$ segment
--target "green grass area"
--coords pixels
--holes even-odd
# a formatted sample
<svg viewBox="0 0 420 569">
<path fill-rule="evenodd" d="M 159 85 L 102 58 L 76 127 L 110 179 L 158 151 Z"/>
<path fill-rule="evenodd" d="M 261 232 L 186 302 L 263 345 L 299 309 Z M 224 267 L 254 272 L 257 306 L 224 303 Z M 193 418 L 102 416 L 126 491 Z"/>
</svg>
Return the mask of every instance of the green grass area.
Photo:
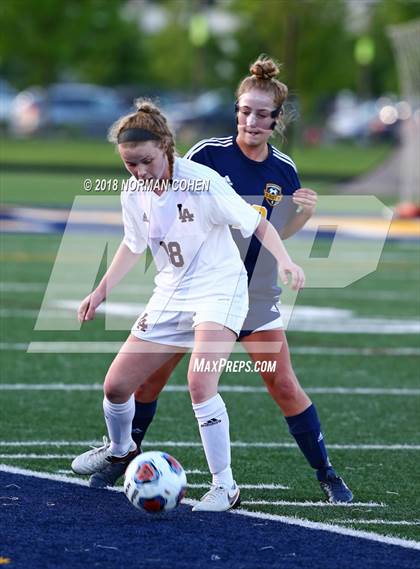
<svg viewBox="0 0 420 569">
<path fill-rule="evenodd" d="M 49 204 L 54 205 L 71 204 L 75 195 L 78 195 L 81 190 L 84 177 L 79 175 L 72 175 L 64 176 L 60 174 L 38 174 L 18 173 L 14 172 L 8 173 L 3 172 L 0 177 L 1 199 L 3 203 L 12 204 Z"/>
<path fill-rule="evenodd" d="M 368 146 L 343 143 L 342 144 L 319 146 L 320 147 L 296 147 L 293 151 L 293 159 L 297 165 L 302 177 L 308 173 L 312 176 L 330 175 L 340 177 L 353 176 L 357 176 L 366 172 L 378 166 L 387 159 L 392 149 L 390 146 L 384 144 Z"/>
<path fill-rule="evenodd" d="M 1 142 L 0 151 L 0 165 L 5 163 L 17 165 L 34 164 L 47 166 L 64 165 L 73 167 L 80 166 L 88 167 L 92 166 L 96 169 L 102 167 L 119 167 L 120 160 L 113 146 L 105 141 L 54 139 L 34 139 L 22 140 L 8 139 Z M 378 165 L 385 160 L 391 151 L 391 147 L 383 144 L 377 145 L 358 145 L 346 143 L 331 145 L 325 145 L 317 147 L 295 147 L 291 153 L 302 176 L 311 175 L 331 175 L 339 177 L 355 176 L 365 172 Z M 182 141 L 177 141 L 178 152 L 182 155 L 192 146 Z M 282 152 L 282 145 L 276 140 L 275 144 Z"/>
<path fill-rule="evenodd" d="M 98 180 L 118 180 L 117 185 L 121 188 L 121 183 L 129 178 L 121 168 L 121 174 L 105 175 L 97 167 L 82 174 L 72 173 L 67 174 L 30 172 L 16 172 L 6 171 L 0 172 L 0 199 L 3 204 L 8 204 L 46 206 L 70 206 L 76 196 L 81 195 L 99 196 L 108 195 L 114 195 L 114 192 L 91 191 L 87 193 L 83 188 L 84 179 L 91 179 L 94 187 L 100 187 Z M 323 194 L 328 194 L 334 191 L 334 185 L 316 180 L 305 180 L 305 186 L 310 187 Z"/>
<path fill-rule="evenodd" d="M 1 307 L 2 383 L 53 384 L 101 384 L 113 354 L 29 354 L 16 344 L 34 341 L 122 341 L 126 336 L 126 330 L 106 331 L 103 316 L 84 326 L 81 331 L 34 331 L 34 326 L 60 242 L 58 235 L 6 235 L 2 241 Z M 418 522 L 419 451 L 411 449 L 333 449 L 329 452 L 334 465 L 354 491 L 356 502 L 374 502 L 381 506 L 311 507 L 244 504 L 245 509 L 291 516 L 400 537 L 420 540 L 418 525 L 367 524 L 366 520 Z M 2 391 L 0 463 L 53 473 L 70 467 L 70 457 L 86 449 L 74 441 L 99 440 L 104 432 L 100 390 L 76 391 Z M 361 328 L 359 333 L 350 334 L 303 332 L 296 331 L 288 334 L 295 369 L 303 385 L 309 389 L 318 387 L 419 388 L 419 359 L 412 355 L 365 355 L 303 354 L 295 350 L 306 347 L 335 348 L 418 348 L 418 338 L 413 334 L 366 334 Z M 312 397 L 318 408 L 328 445 L 418 445 L 419 417 L 419 395 L 313 393 Z M 308 289 L 299 294 L 297 304 L 353 310 L 358 317 L 414 320 L 418 315 L 418 245 L 402 243 L 387 243 L 376 272 L 344 289 Z M 232 447 L 234 473 L 239 484 L 284 484 L 289 490 L 245 489 L 242 501 L 317 501 L 323 498 L 312 471 L 296 448 L 260 448 L 249 445 Z M 232 441 L 250 443 L 292 443 L 280 411 L 266 393 L 242 393 L 224 392 L 223 397 L 229 409 Z M 145 448 L 155 448 L 155 441 L 174 441 L 199 444 L 199 436 L 187 392 L 166 391 L 161 395 L 157 416 L 149 431 Z M 175 455 L 188 470 L 207 471 L 201 446 L 166 446 L 162 449 Z M 223 386 L 242 385 L 260 387 L 262 383 L 258 375 L 231 373 L 220 378 Z M 62 298 L 77 300 L 81 293 L 78 287 L 79 275 L 70 272 Z M 186 357 L 171 379 L 171 385 L 186 385 Z M 143 300 L 145 294 L 139 274 L 139 293 L 130 288 L 122 297 L 128 302 Z M 208 474 L 189 474 L 189 483 L 202 484 L 209 482 Z M 48 441 L 72 441 L 72 446 L 54 447 Z M 199 498 L 204 489 L 190 488 L 189 497 Z M 19 447 L 7 446 L 10 441 L 28 442 Z M 46 441 L 45 446 L 31 446 L 29 441 Z M 63 458 L 44 459 L 50 453 Z M 127 328 L 135 316 L 124 321 Z"/>
<path fill-rule="evenodd" d="M 47 139 L 8 139 L 0 141 L 0 163 L 17 164 L 34 164 L 48 166 L 58 165 L 75 166 L 112 166 L 119 167 L 120 159 L 113 145 L 105 141 L 99 140 Z"/>
<path fill-rule="evenodd" d="M 119 188 L 122 180 L 128 178 L 120 159 L 112 145 L 104 141 L 53 139 L 19 140 L 10 139 L 2 141 L 0 148 L 0 167 L 5 164 L 14 165 L 14 170 L 3 169 L 0 174 L 0 199 L 5 204 L 70 206 L 75 196 L 87 194 L 83 185 L 85 179 L 90 179 L 94 189 L 100 187 L 98 180 L 116 180 Z M 313 148 L 296 148 L 293 155 L 305 187 L 313 187 L 321 196 L 335 193 L 335 185 L 331 181 L 319 180 L 316 176 L 334 176 L 338 178 L 356 176 L 370 170 L 384 161 L 391 151 L 391 147 L 383 145 L 363 147 L 347 144 Z M 48 167 L 61 166 L 75 169 L 67 173 L 48 171 Z M 29 164 L 45 167 L 45 171 L 28 171 L 23 168 Z M 190 147 L 180 142 L 177 147 L 181 155 Z M 104 195 L 104 192 L 92 190 L 89 195 Z M 84 172 L 77 172 L 77 167 L 82 167 Z M 110 173 L 108 168 L 115 168 L 115 173 Z M 22 171 L 16 170 L 21 164 Z"/>
<path fill-rule="evenodd" d="M 57 165 L 71 167 L 90 167 L 94 169 L 115 167 L 115 169 L 122 167 L 121 160 L 114 145 L 104 140 L 86 139 L 45 138 L 37 139 L 14 139 L 8 138 L 0 140 L 0 164 L 23 165 L 28 164 L 49 167 Z M 177 146 L 178 152 L 182 155 L 188 150 L 189 146 L 180 142 Z"/>
<path fill-rule="evenodd" d="M 0 193 L 1 201 L 5 204 L 32 205 L 71 206 L 75 197 L 79 195 L 100 196 L 104 196 L 103 192 L 96 191 L 86 192 L 83 188 L 83 183 L 85 179 L 91 179 L 95 188 L 96 181 L 104 178 L 109 179 L 117 179 L 119 184 L 122 180 L 127 178 L 122 170 L 121 176 L 106 177 L 97 169 L 92 169 L 92 172 L 81 174 L 76 174 L 36 173 L 2 172 L 0 175 Z M 112 192 L 105 195 L 114 195 Z"/>
</svg>

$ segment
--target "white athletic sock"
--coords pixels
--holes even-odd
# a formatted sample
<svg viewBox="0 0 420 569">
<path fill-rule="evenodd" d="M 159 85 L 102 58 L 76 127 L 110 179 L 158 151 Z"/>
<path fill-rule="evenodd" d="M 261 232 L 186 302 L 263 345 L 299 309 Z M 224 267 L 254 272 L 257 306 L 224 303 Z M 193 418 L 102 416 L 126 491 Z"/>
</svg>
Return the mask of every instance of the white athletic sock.
<svg viewBox="0 0 420 569">
<path fill-rule="evenodd" d="M 213 476 L 213 484 L 225 485 L 230 488 L 233 484 L 233 477 L 230 465 L 231 459 L 229 427 L 229 420 L 225 405 L 221 396 L 218 394 L 207 401 L 192 405 L 199 427 L 200 434 L 209 468 Z"/>
<path fill-rule="evenodd" d="M 110 449 L 113 456 L 124 456 L 135 444 L 131 436 L 132 421 L 134 416 L 135 408 L 134 395 L 132 395 L 127 402 L 120 404 L 110 402 L 106 397 L 104 397 L 103 404 L 104 413 L 109 435 L 111 442 Z"/>
</svg>

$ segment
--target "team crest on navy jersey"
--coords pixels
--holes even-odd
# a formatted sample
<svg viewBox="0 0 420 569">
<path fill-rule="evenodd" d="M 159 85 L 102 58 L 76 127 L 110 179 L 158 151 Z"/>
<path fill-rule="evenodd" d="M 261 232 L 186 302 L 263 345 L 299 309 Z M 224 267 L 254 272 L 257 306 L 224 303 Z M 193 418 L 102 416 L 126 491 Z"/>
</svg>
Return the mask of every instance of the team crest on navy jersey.
<svg viewBox="0 0 420 569">
<path fill-rule="evenodd" d="M 282 199 L 282 189 L 280 186 L 273 183 L 267 183 L 264 192 L 264 196 L 265 200 L 270 204 L 268 205 L 274 206 L 278 205 Z"/>
</svg>

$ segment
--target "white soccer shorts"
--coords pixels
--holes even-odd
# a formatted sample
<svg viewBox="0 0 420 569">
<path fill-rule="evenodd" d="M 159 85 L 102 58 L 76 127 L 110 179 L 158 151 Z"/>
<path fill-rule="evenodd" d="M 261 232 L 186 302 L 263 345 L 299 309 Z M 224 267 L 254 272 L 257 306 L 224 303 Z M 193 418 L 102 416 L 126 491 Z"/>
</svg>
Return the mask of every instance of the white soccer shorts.
<svg viewBox="0 0 420 569">
<path fill-rule="evenodd" d="M 212 308 L 206 308 L 200 309 L 194 312 L 188 311 L 166 311 L 146 308 L 133 325 L 131 332 L 135 337 L 147 341 L 168 345 L 189 348 L 193 348 L 194 344 L 194 328 L 199 324 L 205 322 L 215 323 L 232 330 L 238 337 L 247 313 L 237 314 L 232 314 L 224 310 L 217 310 L 225 307 L 216 305 Z M 214 329 L 210 325 L 208 329 Z"/>
</svg>

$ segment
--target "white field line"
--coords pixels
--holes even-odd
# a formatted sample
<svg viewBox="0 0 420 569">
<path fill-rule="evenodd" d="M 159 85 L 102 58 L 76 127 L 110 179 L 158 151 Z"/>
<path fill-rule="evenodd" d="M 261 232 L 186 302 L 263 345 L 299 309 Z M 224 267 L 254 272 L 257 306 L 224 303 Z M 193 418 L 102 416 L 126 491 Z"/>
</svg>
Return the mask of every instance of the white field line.
<svg viewBox="0 0 420 569">
<path fill-rule="evenodd" d="M 79 447 L 100 446 L 104 443 L 98 440 L 74 441 L 39 441 L 35 440 L 21 441 L 0 441 L 0 447 L 34 447 L 38 446 L 53 447 Z M 420 450 L 420 445 L 406 444 L 328 444 L 328 448 L 339 450 Z M 232 441 L 231 446 L 237 448 L 275 448 L 296 449 L 296 443 L 278 442 L 258 442 Z M 201 442 L 195 441 L 147 441 L 142 444 L 146 447 L 152 447 L 156 449 L 168 447 L 181 447 L 202 448 Z"/>
<path fill-rule="evenodd" d="M 39 310 L 31 309 L 26 309 L 4 308 L 0 308 L 0 316 L 3 318 L 37 318 L 39 314 Z M 51 311 L 51 317 L 53 314 Z"/>
<path fill-rule="evenodd" d="M 203 471 L 198 469 L 194 469 L 188 470 L 189 469 L 185 470 L 185 473 L 189 475 L 204 475 L 209 476 L 209 472 L 207 471 Z M 72 470 L 70 469 L 59 469 L 55 471 L 58 474 L 69 474 L 73 475 L 74 474 Z M 74 454 L 70 456 L 74 457 Z M 59 455 L 60 457 L 63 455 Z M 5 455 L 8 456 L 10 455 Z"/>
<path fill-rule="evenodd" d="M 45 292 L 48 283 L 37 282 L 29 283 L 24 283 L 9 281 L 0 281 L 0 291 L 3 292 L 24 293 L 31 292 Z"/>
<path fill-rule="evenodd" d="M 320 531 L 325 531 L 342 535 L 355 537 L 386 544 L 404 547 L 409 549 L 420 550 L 420 542 L 387 536 L 365 531 L 357 530 L 327 523 L 313 522 L 309 520 L 288 516 L 283 516 L 258 512 L 253 512 L 239 509 L 237 510 L 230 510 L 229 514 L 247 516 L 252 518 L 269 520 Z M 88 486 L 88 481 L 68 477 L 61 475 L 51 474 L 12 467 L 5 465 L 0 465 L 0 471 L 46 479 L 66 483 Z M 192 506 L 196 504 L 197 500 L 184 499 L 183 503 Z M 107 489 L 113 491 L 122 492 L 121 487 Z"/>
<path fill-rule="evenodd" d="M 354 348 L 332 347 L 328 348 L 305 346 L 299 347 L 297 346 L 289 348 L 292 354 L 305 355 L 311 355 L 344 356 L 348 355 L 365 356 L 412 356 L 420 355 L 420 348 L 412 347 L 390 348 Z"/>
<path fill-rule="evenodd" d="M 42 342 L 22 343 L 0 342 L 0 351 L 29 351 L 37 353 L 75 353 L 117 353 L 122 346 L 122 342 L 110 342 L 103 341 L 99 342 Z M 394 357 L 405 356 L 420 356 L 420 348 L 412 347 L 390 348 L 363 348 L 329 347 L 324 348 L 315 346 L 290 347 L 291 353 L 297 355 L 341 356 L 390 356 Z"/>
<path fill-rule="evenodd" d="M 278 484 L 265 484 L 261 483 L 259 484 L 240 484 L 240 489 L 251 490 L 290 490 L 290 487 L 284 485 Z M 193 488 L 197 488 L 208 489 L 210 484 L 198 483 L 188 483 L 188 487 Z"/>
<path fill-rule="evenodd" d="M 420 333 L 420 322 L 414 319 L 397 319 L 393 318 L 357 316 L 353 310 L 332 307 L 303 305 L 290 306 L 283 304 L 282 311 L 286 314 L 292 313 L 289 329 L 297 331 L 349 333 L 360 333 L 361 329 L 365 333 L 383 334 L 398 333 Z M 128 316 L 132 318 L 145 308 L 138 303 L 118 302 L 107 301 L 106 306 L 101 306 L 98 311 L 109 315 Z M 52 303 L 52 308 L 69 309 L 74 316 L 80 301 L 68 300 L 60 300 Z M 32 342 L 29 351 L 43 351 L 52 349 L 52 343 L 42 343 Z"/>
<path fill-rule="evenodd" d="M 317 394 L 361 395 L 387 395 L 410 396 L 420 395 L 420 389 L 406 388 L 374 388 L 356 387 L 352 388 L 342 387 L 309 387 L 304 390 L 308 393 Z M 72 384 L 60 383 L 38 384 L 14 383 L 16 384 L 0 384 L 0 391 L 86 391 L 103 391 L 103 385 L 98 383 L 90 384 Z M 218 389 L 222 392 L 235 393 L 267 393 L 266 387 L 236 385 L 220 385 Z M 185 385 L 167 385 L 164 392 L 178 392 L 187 393 L 189 388 Z"/>
<path fill-rule="evenodd" d="M 358 316 L 353 310 L 321 306 L 300 305 L 293 307 L 293 312 L 288 330 L 339 334 L 350 333 L 379 334 L 415 334 L 420 333 L 420 323 L 415 319 L 401 319 L 372 316 Z M 70 352 L 90 351 L 95 350 L 91 342 L 31 342 L 28 351 L 33 352 Z M 102 307 L 102 311 L 109 315 L 134 317 L 141 312 L 144 306 L 138 303 L 118 302 L 107 302 L 106 307 Z M 68 309 L 74 315 L 80 301 L 74 300 L 61 300 L 51 304 L 51 308 Z M 292 307 L 284 304 L 281 310 L 286 314 L 290 314 Z M 100 351 L 104 351 L 104 344 L 100 343 Z"/>
<path fill-rule="evenodd" d="M 188 470 L 189 469 L 185 470 L 185 473 L 189 475 L 202 475 L 209 476 L 209 472 L 207 471 L 203 471 L 198 469 L 194 469 Z M 70 469 L 59 469 L 55 471 L 58 474 L 74 474 L 72 470 Z M 40 457 L 46 456 L 44 455 L 37 455 Z M 73 459 L 74 455 L 70 455 Z M 61 457 L 64 455 L 59 455 L 57 456 Z M 11 455 L 5 455 L 8 457 Z M 24 456 L 26 455 L 21 455 Z"/>
<path fill-rule="evenodd" d="M 0 454 L 0 459 L 43 459 L 47 460 L 58 459 L 73 459 L 74 455 L 58 455 L 19 454 Z M 280 484 L 266 484 L 261 483 L 257 484 L 241 484 L 241 489 L 251 490 L 255 489 L 260 490 L 290 490 L 291 487 Z M 187 485 L 191 488 L 200 488 L 205 489 L 209 487 L 209 484 L 201 483 L 190 483 Z M 201 471 L 187 470 L 185 474 L 204 474 L 210 476 L 208 472 Z M 59 473 L 72 474 L 72 470 L 64 470 Z"/>
<path fill-rule="evenodd" d="M 388 300 L 396 302 L 414 302 L 419 297 L 415 293 L 410 296 L 402 295 L 397 292 L 391 290 L 375 291 L 350 290 L 346 288 L 342 289 L 327 290 L 328 295 L 334 291 L 339 299 L 359 299 L 373 301 L 381 301 Z M 0 281 L 0 292 L 26 293 L 31 292 L 45 292 L 48 285 L 48 282 L 39 282 L 25 283 L 10 281 Z M 139 294 L 151 292 L 153 285 L 136 284 L 132 285 L 119 285 L 116 290 L 120 294 L 125 296 L 131 294 L 138 298 Z M 75 293 L 79 291 L 81 296 L 85 291 L 85 288 L 74 283 L 64 284 L 59 285 L 55 285 L 56 290 L 60 290 L 64 293 Z M 325 290 L 314 289 L 310 291 L 316 298 L 325 296 Z M 412 258 L 410 253 L 408 258 Z"/>
<path fill-rule="evenodd" d="M 284 523 L 289 525 L 293 525 L 315 530 L 327 531 L 333 533 L 350 536 L 386 544 L 399 546 L 420 551 L 420 542 L 378 534 L 371 532 L 344 527 L 330 523 L 320 522 L 315 522 L 305 519 L 289 516 L 285 516 L 260 512 L 252 512 L 240 509 L 235 510 L 229 510 L 232 515 L 242 515 L 263 520 L 275 521 Z"/>
<path fill-rule="evenodd" d="M 372 519 L 368 520 L 360 519 L 349 519 L 345 520 L 339 520 L 339 524 L 352 524 L 375 525 L 384 525 L 405 526 L 415 526 L 420 525 L 420 521 L 392 520 Z"/>
<path fill-rule="evenodd" d="M 332 296 L 333 294 L 335 300 L 340 300 L 344 299 L 349 300 L 355 300 L 371 301 L 381 302 L 385 301 L 402 302 L 416 302 L 418 299 L 418 294 L 414 290 L 412 295 L 410 294 L 404 296 L 394 291 L 374 291 L 370 290 L 364 291 L 359 290 L 357 291 L 352 291 L 346 288 L 347 289 L 328 289 L 328 294 Z M 319 291 L 318 289 L 306 289 L 307 294 L 312 296 L 316 299 L 322 299 L 326 297 L 326 291 L 324 290 Z"/>
<path fill-rule="evenodd" d="M 240 505 L 249 505 L 254 506 L 258 505 L 279 506 L 311 507 L 369 507 L 378 508 L 387 507 L 385 503 L 368 502 L 337 503 L 333 504 L 328 502 L 318 501 L 314 502 L 308 501 L 290 501 L 280 500 L 276 501 L 260 500 L 242 500 Z M 240 485 L 240 489 L 244 487 L 243 485 Z"/>
<path fill-rule="evenodd" d="M 87 479 L 83 479 L 74 477 L 70 477 L 60 474 L 49 474 L 49 473 L 33 471 L 16 467 L 3 464 L 0 464 L 0 471 L 14 474 L 18 474 L 26 476 L 33 476 L 33 477 L 68 483 L 83 486 L 89 487 L 89 482 Z M 107 487 L 107 490 L 119 492 L 123 491 L 122 487 Z"/>
<path fill-rule="evenodd" d="M 17 294 L 21 293 L 25 294 L 29 292 L 38 293 L 45 293 L 48 286 L 49 282 L 39 282 L 25 283 L 10 281 L 0 281 L 0 291 L 5 293 L 10 292 Z M 128 295 L 132 295 L 138 298 L 140 294 L 150 294 L 154 287 L 154 283 L 146 284 L 139 283 L 134 285 L 121 285 L 115 290 L 117 292 L 125 297 Z M 70 294 L 75 296 L 81 298 L 86 294 L 86 287 L 77 284 L 77 282 L 71 283 L 54 283 L 54 290 L 60 291 L 64 294 Z M 77 303 L 77 299 L 73 301 Z"/>
<path fill-rule="evenodd" d="M 0 350 L 3 351 L 26 351 L 28 346 L 28 343 L 18 343 L 0 342 Z"/>
<path fill-rule="evenodd" d="M 71 460 L 76 456 L 73 454 L 42 454 L 30 453 L 26 454 L 22 453 L 14 454 L 8 454 L 0 454 L 0 459 L 4 459 L 23 460 L 27 459 L 28 460 L 53 460 L 60 459 Z"/>
</svg>

